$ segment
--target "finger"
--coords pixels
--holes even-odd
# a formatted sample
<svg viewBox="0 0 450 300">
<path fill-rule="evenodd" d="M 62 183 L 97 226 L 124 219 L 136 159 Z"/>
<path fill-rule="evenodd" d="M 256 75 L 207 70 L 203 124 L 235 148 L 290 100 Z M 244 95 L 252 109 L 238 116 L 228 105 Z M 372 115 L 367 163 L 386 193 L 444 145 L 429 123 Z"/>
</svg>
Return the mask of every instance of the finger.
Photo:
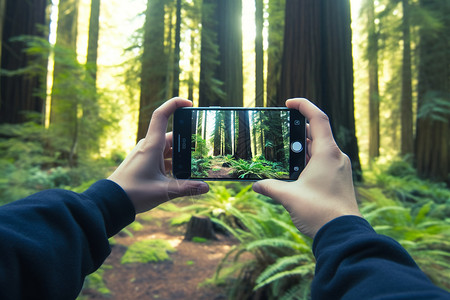
<svg viewBox="0 0 450 300">
<path fill-rule="evenodd" d="M 169 183 L 168 190 L 169 199 L 173 199 L 178 197 L 187 196 L 193 196 L 203 194 L 209 192 L 209 187 L 206 183 L 201 181 L 187 180 L 173 180 Z"/>
<path fill-rule="evenodd" d="M 283 196 L 289 188 L 287 185 L 293 183 L 285 182 L 279 180 L 271 179 L 268 179 L 255 182 L 252 187 L 255 192 L 271 198 L 279 202 L 286 208 L 290 205 L 285 201 L 288 197 Z"/>
<path fill-rule="evenodd" d="M 306 136 L 308 139 L 312 140 L 310 126 L 308 122 L 306 125 Z"/>
<path fill-rule="evenodd" d="M 316 106 L 308 100 L 303 98 L 297 98 L 293 99 L 286 100 L 286 105 L 288 108 L 295 109 L 299 110 L 309 121 L 310 127 L 310 139 L 315 140 L 317 139 L 328 143 L 331 139 L 334 141 L 329 121 L 328 116 Z"/>
<path fill-rule="evenodd" d="M 148 130 L 146 137 L 146 141 L 151 141 L 154 146 L 160 146 L 161 148 L 165 147 L 165 135 L 167 127 L 169 117 L 174 113 L 177 108 L 184 107 L 188 107 L 192 106 L 192 101 L 180 98 L 172 98 L 156 109 L 153 113 Z"/>
<path fill-rule="evenodd" d="M 171 158 L 172 156 L 172 143 L 173 145 L 172 138 L 172 132 L 168 132 L 170 133 L 166 133 L 165 140 L 164 158 Z"/>
<path fill-rule="evenodd" d="M 165 174 L 171 174 L 172 170 L 172 160 L 170 159 L 166 159 L 164 160 Z"/>
</svg>

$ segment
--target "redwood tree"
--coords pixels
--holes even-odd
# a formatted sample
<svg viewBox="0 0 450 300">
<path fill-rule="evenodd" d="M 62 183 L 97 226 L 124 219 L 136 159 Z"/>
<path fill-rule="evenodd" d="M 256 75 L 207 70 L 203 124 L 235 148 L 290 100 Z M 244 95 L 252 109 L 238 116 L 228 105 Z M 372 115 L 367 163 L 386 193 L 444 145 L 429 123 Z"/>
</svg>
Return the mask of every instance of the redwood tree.
<svg viewBox="0 0 450 300">
<path fill-rule="evenodd" d="M 350 5 L 349 0 L 340 0 L 330 1 L 324 0 L 306 1 L 286 0 L 284 46 L 281 79 L 281 87 L 278 98 L 281 102 L 290 97 L 306 97 L 316 103 L 329 117 L 335 138 L 340 148 L 350 157 L 354 171 L 357 180 L 361 178 L 361 172 L 355 128 L 353 93 L 353 70 L 352 55 Z"/>
<path fill-rule="evenodd" d="M 449 137 L 450 133 L 450 110 L 449 106 L 450 100 L 450 55 L 449 51 L 450 41 L 448 33 L 450 29 L 450 7 L 447 0 L 420 0 L 420 6 L 432 16 L 440 24 L 437 28 L 428 24 L 422 24 L 420 32 L 419 57 L 418 103 L 415 147 L 415 162 L 419 175 L 450 183 L 449 171 L 450 167 L 449 157 L 450 153 Z"/>
<path fill-rule="evenodd" d="M 223 90 L 226 96 L 225 103 L 228 106 L 243 106 L 243 81 L 242 58 L 242 0 L 228 0 L 226 1 L 217 1 L 218 9 L 217 11 L 218 25 L 219 65 L 217 71 L 217 78 L 223 82 Z"/>
<path fill-rule="evenodd" d="M 140 104 L 137 139 L 138 141 L 145 137 L 150 119 L 153 112 L 159 105 L 165 101 L 164 97 L 165 81 L 167 67 L 166 58 L 164 52 L 164 0 L 148 0 L 144 30 L 143 52 L 142 56 L 141 87 Z"/>
<path fill-rule="evenodd" d="M 25 51 L 28 46 L 23 40 L 17 40 L 18 37 L 25 36 L 30 36 L 44 38 L 48 38 L 48 31 L 46 27 L 46 12 L 48 5 L 48 0 L 25 1 L 11 0 L 2 0 L 0 3 L 0 26 L 1 48 L 0 53 L 1 63 L 1 67 L 6 73 L 10 72 L 9 76 L 1 75 L 0 80 L 0 123 L 21 123 L 28 120 L 27 115 L 23 112 L 36 112 L 43 115 L 44 101 L 42 94 L 37 96 L 37 89 L 41 89 L 45 81 L 45 75 L 37 76 L 18 71 L 30 66 L 33 59 Z M 47 60 L 41 62 L 42 64 L 41 68 L 46 69 Z"/>
</svg>

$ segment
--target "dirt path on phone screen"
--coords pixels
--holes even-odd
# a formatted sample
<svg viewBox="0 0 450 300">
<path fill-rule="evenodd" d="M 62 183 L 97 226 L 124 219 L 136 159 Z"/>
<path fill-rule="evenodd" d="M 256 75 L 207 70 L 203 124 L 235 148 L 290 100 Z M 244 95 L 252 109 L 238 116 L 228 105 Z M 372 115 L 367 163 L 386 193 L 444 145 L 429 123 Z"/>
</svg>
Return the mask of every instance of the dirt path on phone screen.
<svg viewBox="0 0 450 300">
<path fill-rule="evenodd" d="M 106 287 L 111 291 L 110 295 L 102 295 L 99 291 L 86 289 L 82 293 L 82 299 L 116 299 L 120 300 L 137 299 L 156 299 L 161 300 L 184 299 L 209 300 L 219 300 L 226 299 L 226 294 L 223 288 L 210 285 L 199 287 L 205 280 L 213 276 L 218 264 L 231 247 L 238 242 L 229 237 L 218 235 L 219 241 L 209 241 L 205 243 L 197 243 L 184 240 L 185 226 L 174 227 L 170 225 L 170 219 L 180 213 L 169 212 L 157 209 L 138 216 L 137 221 L 144 226 L 138 231 L 131 230 L 133 237 L 120 232 L 115 238 L 116 243 L 113 247 L 111 255 L 107 259 L 104 265 L 108 266 L 105 270 L 103 277 Z M 163 239 L 168 241 L 176 248 L 176 252 L 169 254 L 172 260 L 155 263 L 143 263 L 121 264 L 121 259 L 129 245 L 144 239 Z M 194 198 L 186 201 L 195 201 Z"/>
<path fill-rule="evenodd" d="M 220 158 L 213 158 L 211 161 L 211 167 L 209 171 L 208 172 L 208 177 L 211 178 L 229 178 L 232 176 L 229 174 L 232 170 L 232 167 L 224 167 L 223 165 L 226 161 Z"/>
</svg>

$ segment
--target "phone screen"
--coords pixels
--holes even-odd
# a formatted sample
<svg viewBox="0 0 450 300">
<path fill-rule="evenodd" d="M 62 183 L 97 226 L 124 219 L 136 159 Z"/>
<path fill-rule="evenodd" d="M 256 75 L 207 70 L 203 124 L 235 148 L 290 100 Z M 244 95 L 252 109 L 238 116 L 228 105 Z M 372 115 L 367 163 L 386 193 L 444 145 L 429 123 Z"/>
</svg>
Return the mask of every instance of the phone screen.
<svg viewBox="0 0 450 300">
<path fill-rule="evenodd" d="M 183 108 L 177 110 L 174 116 L 173 153 L 173 172 L 175 177 L 206 180 L 257 180 L 269 178 L 292 180 L 297 178 L 305 163 L 305 122 L 304 118 L 298 111 L 284 108 Z"/>
</svg>

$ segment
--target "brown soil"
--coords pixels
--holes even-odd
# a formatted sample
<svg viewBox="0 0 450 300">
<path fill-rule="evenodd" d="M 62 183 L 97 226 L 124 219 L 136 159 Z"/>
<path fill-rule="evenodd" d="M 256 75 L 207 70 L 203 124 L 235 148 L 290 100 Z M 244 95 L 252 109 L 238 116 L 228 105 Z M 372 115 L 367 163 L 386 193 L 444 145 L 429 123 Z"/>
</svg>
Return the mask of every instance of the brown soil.
<svg viewBox="0 0 450 300">
<path fill-rule="evenodd" d="M 230 172 L 232 171 L 232 167 L 224 167 L 223 164 L 226 161 L 219 158 L 214 158 L 212 161 L 212 165 L 209 171 L 208 172 L 208 177 L 211 178 L 231 178 Z"/>
<path fill-rule="evenodd" d="M 178 214 L 156 209 L 152 211 L 137 217 L 137 221 L 145 226 L 141 231 L 133 231 L 133 237 L 120 233 L 115 237 L 117 244 L 112 247 L 112 253 L 104 263 L 113 267 L 105 271 L 103 278 L 107 287 L 111 291 L 111 295 L 103 295 L 98 291 L 86 289 L 82 292 L 83 299 L 118 299 L 122 300 L 133 299 L 154 299 L 163 300 L 182 299 L 217 300 L 226 298 L 224 288 L 211 285 L 198 286 L 214 275 L 217 265 L 236 241 L 229 237 L 218 234 L 219 240 L 202 243 L 197 243 L 184 240 L 185 226 L 170 226 L 170 219 Z M 121 264 L 120 260 L 129 245 L 142 239 L 164 239 L 170 242 L 178 251 L 170 254 L 172 260 L 155 263 L 145 263 Z"/>
</svg>

